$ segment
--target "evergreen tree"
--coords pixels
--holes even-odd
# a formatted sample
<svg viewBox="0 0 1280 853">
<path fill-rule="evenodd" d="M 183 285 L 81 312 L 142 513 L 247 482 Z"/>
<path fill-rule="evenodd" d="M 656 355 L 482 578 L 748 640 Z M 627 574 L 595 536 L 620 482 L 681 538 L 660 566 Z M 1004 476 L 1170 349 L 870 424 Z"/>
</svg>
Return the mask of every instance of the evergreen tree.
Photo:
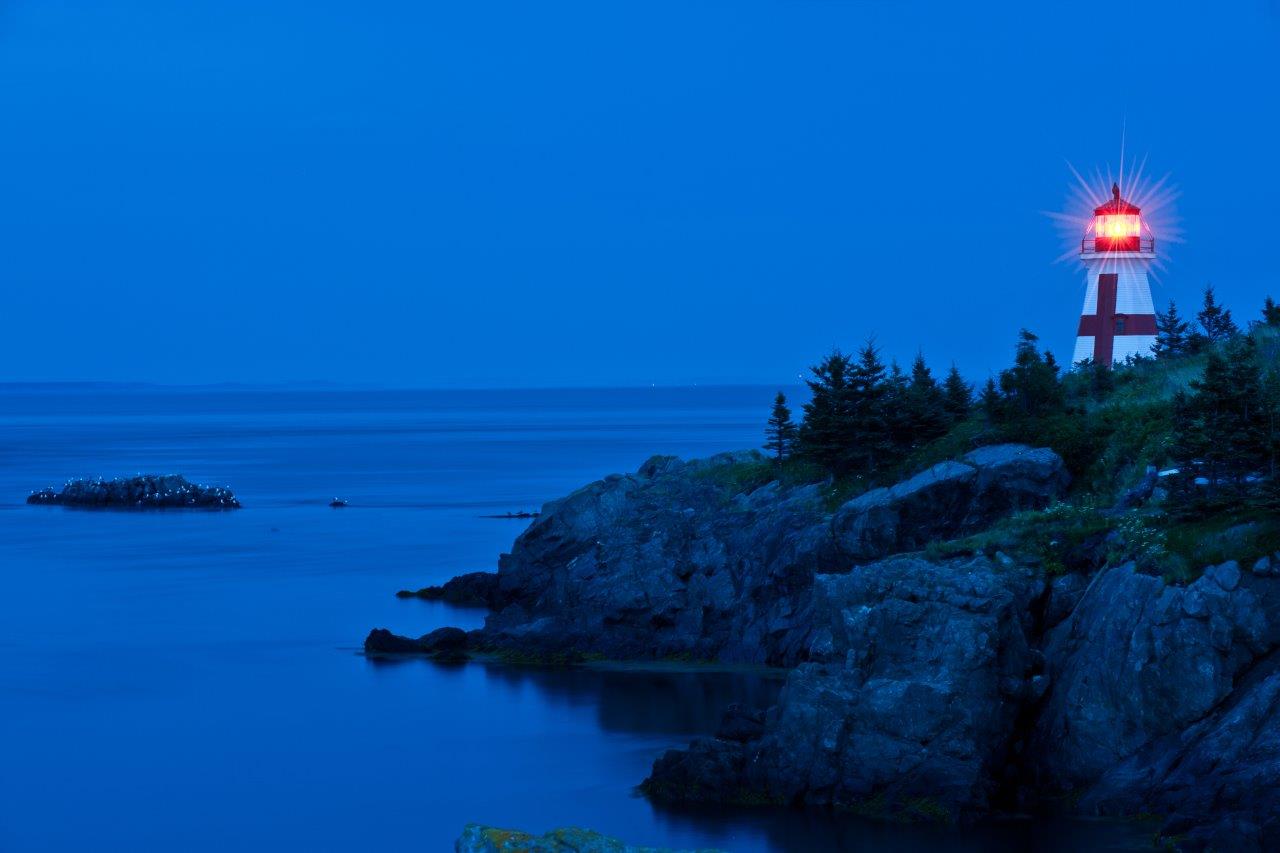
<svg viewBox="0 0 1280 853">
<path fill-rule="evenodd" d="M 1280 484 L 1277 477 L 1280 472 L 1280 366 L 1273 364 L 1262 374 L 1262 401 L 1265 424 L 1265 442 L 1267 457 L 1267 473 L 1269 477 L 1268 487 L 1273 495 L 1280 495 Z"/>
<path fill-rule="evenodd" d="M 767 422 L 765 447 L 774 457 L 777 462 L 781 462 L 792 454 L 798 431 L 796 425 L 793 421 L 784 393 L 780 390 L 775 397 L 771 415 Z"/>
<path fill-rule="evenodd" d="M 943 390 L 935 380 L 922 354 L 918 353 L 913 363 L 909 380 L 903 390 L 899 405 L 903 427 L 896 437 L 900 446 L 908 448 L 918 447 L 936 439 L 946 432 L 951 421 L 947 408 Z"/>
<path fill-rule="evenodd" d="M 833 473 L 842 473 L 848 466 L 847 451 L 852 422 L 850 379 L 851 359 L 837 349 L 810 370 L 814 377 L 806 382 L 811 391 L 811 400 L 804 405 L 804 414 L 798 435 L 798 450 L 805 456 Z"/>
<path fill-rule="evenodd" d="M 1086 377 L 1088 397 L 1094 401 L 1099 402 L 1105 399 L 1115 389 L 1115 377 L 1113 371 L 1105 365 L 1096 362 L 1092 358 L 1081 361 L 1077 368 L 1081 376 Z"/>
<path fill-rule="evenodd" d="M 1002 399 L 994 377 L 989 377 L 980 395 L 980 404 L 987 420 L 993 423 L 997 422 L 1001 419 L 1003 411 Z"/>
<path fill-rule="evenodd" d="M 1207 340 L 1214 343 L 1225 340 L 1238 334 L 1239 330 L 1231 316 L 1230 310 L 1224 308 L 1217 303 L 1213 285 L 1208 285 L 1204 291 L 1203 308 L 1197 315 L 1197 319 Z"/>
<path fill-rule="evenodd" d="M 944 402 L 944 408 L 949 419 L 953 424 L 965 419 L 969 414 L 972 404 L 972 386 L 964 380 L 953 363 L 943 384 Z"/>
<path fill-rule="evenodd" d="M 1157 358 L 1164 358 L 1175 357 L 1187 353 L 1189 349 L 1188 332 L 1190 325 L 1179 316 L 1174 301 L 1170 300 L 1168 310 L 1163 313 L 1157 312 L 1156 317 L 1157 338 L 1152 350 Z"/>
<path fill-rule="evenodd" d="M 891 445 L 900 451 L 911 447 L 913 443 L 913 428 L 912 413 L 910 409 L 910 381 L 896 360 L 891 361 L 885 385 L 883 409 Z"/>
<path fill-rule="evenodd" d="M 1274 461 L 1274 448 L 1270 443 L 1270 426 L 1255 346 L 1251 338 L 1244 338 L 1226 352 L 1210 351 L 1202 378 L 1190 383 L 1193 394 L 1179 393 L 1174 400 L 1174 452 L 1183 470 L 1181 478 L 1184 495 L 1195 492 L 1193 477 L 1204 477 L 1206 497 L 1214 497 L 1224 490 L 1238 490 L 1249 476 L 1269 469 Z"/>
<path fill-rule="evenodd" d="M 999 381 L 1000 397 L 999 411 L 1004 422 L 1037 419 L 1062 410 L 1063 394 L 1058 375 L 1058 367 L 1051 353 L 1041 353 L 1036 346 L 1039 338 L 1028 330 L 1022 329 L 1017 347 L 1014 366 L 1001 372 Z"/>
<path fill-rule="evenodd" d="M 1264 306 L 1262 311 L 1264 324 L 1271 327 L 1275 327 L 1280 326 L 1280 305 L 1277 305 L 1271 296 L 1267 296 L 1264 302 Z"/>
<path fill-rule="evenodd" d="M 873 341 L 868 341 L 859 352 L 858 359 L 852 366 L 849 380 L 851 427 L 847 448 L 851 467 L 862 473 L 870 472 L 891 459 L 893 447 L 889 414 L 887 404 L 894 387 L 886 380 L 886 369 L 879 357 L 879 352 Z"/>
</svg>

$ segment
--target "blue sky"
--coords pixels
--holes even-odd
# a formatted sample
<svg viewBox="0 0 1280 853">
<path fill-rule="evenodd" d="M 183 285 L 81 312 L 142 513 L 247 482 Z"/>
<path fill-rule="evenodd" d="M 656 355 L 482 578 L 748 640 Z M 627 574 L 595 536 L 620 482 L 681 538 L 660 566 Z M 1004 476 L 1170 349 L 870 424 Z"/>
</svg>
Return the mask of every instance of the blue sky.
<svg viewBox="0 0 1280 853">
<path fill-rule="evenodd" d="M 1178 183 L 1184 243 L 1174 248 L 1155 295 L 1191 306 L 1207 281 L 1243 316 L 1280 288 L 1275 252 L 1280 190 L 1280 9 L 1275 2 L 1082 4 L 867 2 L 498 3 L 7 0 L 0 12 L 0 380 L 275 381 L 300 379 L 416 386 L 507 386 L 787 382 L 835 344 L 850 350 L 873 333 L 888 355 L 907 362 L 917 349 L 978 379 L 1007 364 L 1018 328 L 1027 325 L 1064 358 L 1070 351 L 1084 285 L 1046 211 L 1062 208 L 1069 194 L 1068 160 L 1084 169 L 1116 163 L 1122 122 L 1130 149 Z"/>
</svg>

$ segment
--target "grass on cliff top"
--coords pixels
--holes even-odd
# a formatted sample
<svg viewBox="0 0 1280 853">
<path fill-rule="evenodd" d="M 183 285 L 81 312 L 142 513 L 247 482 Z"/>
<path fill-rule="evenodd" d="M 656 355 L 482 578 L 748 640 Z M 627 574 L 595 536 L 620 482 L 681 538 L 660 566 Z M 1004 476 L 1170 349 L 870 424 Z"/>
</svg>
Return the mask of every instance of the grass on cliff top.
<svg viewBox="0 0 1280 853">
<path fill-rule="evenodd" d="M 1132 561 L 1144 572 L 1163 577 L 1169 583 L 1188 583 L 1198 578 L 1207 566 L 1234 559 L 1246 568 L 1260 557 L 1280 551 L 1280 519 L 1264 510 L 1242 506 L 1201 519 L 1185 520 L 1155 508 L 1110 515 L 1094 506 L 1059 503 L 1042 510 L 1018 513 L 1003 519 L 980 533 L 950 541 L 930 543 L 925 555 L 934 560 L 977 554 L 993 557 L 1001 552 L 1020 562 L 1036 563 L 1050 576 L 1076 571 L 1088 572 L 1102 564 L 1116 565 Z"/>
</svg>

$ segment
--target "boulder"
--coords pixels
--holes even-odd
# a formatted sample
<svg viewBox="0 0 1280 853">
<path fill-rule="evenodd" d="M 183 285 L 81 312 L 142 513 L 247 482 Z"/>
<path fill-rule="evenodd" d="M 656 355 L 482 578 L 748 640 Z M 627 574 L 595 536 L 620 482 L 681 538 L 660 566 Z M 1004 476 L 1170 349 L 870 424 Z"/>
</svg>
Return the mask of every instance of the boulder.
<svg viewBox="0 0 1280 853">
<path fill-rule="evenodd" d="M 422 653 L 423 649 L 417 639 L 397 635 L 384 628 L 377 628 L 370 631 L 364 642 L 365 653 L 404 654 Z"/>
<path fill-rule="evenodd" d="M 413 654 L 428 655 L 440 660 L 451 660 L 464 658 L 469 643 L 467 632 L 455 627 L 443 627 L 415 639 L 394 634 L 386 629 L 373 629 L 364 642 L 365 654 Z"/>
<path fill-rule="evenodd" d="M 835 514 L 831 525 L 840 553 L 859 563 L 892 554 L 921 549 L 931 542 L 977 532 L 999 518 L 1017 510 L 1042 508 L 1065 492 L 1070 478 L 1061 459 L 1049 449 L 1034 449 L 1021 445 L 996 445 L 972 451 L 959 460 L 940 463 L 892 487 L 874 489 L 846 503 Z"/>
<path fill-rule="evenodd" d="M 146 508 L 176 508 L 231 509 L 239 508 L 240 504 L 231 491 L 225 487 L 193 484 L 180 475 L 160 475 L 149 474 L 111 480 L 99 479 L 84 479 L 68 481 L 59 492 L 48 488 L 29 494 L 27 504 L 60 505 L 82 507 L 139 509 Z"/>
</svg>

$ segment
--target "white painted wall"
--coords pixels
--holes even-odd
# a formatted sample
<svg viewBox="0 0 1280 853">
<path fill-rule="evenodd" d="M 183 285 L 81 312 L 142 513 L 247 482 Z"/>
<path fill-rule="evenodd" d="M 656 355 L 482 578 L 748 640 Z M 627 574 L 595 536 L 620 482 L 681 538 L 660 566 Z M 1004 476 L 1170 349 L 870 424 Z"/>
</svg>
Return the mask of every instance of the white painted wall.
<svg viewBox="0 0 1280 853">
<path fill-rule="evenodd" d="M 1152 335 L 1124 335 L 1113 338 L 1113 363 L 1119 363 L 1124 361 L 1131 355 L 1138 355 L 1148 357 L 1152 356 L 1151 348 L 1155 344 L 1156 336 Z"/>
</svg>

